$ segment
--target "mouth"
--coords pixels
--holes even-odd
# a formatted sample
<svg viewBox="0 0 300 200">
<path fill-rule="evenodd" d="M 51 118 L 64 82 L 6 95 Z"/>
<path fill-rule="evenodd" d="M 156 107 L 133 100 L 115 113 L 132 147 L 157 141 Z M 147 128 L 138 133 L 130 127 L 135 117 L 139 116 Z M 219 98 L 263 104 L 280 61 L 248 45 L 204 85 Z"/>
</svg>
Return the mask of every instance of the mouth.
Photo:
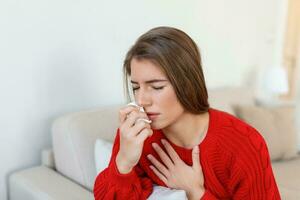
<svg viewBox="0 0 300 200">
<path fill-rule="evenodd" d="M 160 116 L 160 113 L 157 113 L 147 112 L 147 115 L 150 120 L 152 120 L 158 117 L 159 114 Z"/>
</svg>

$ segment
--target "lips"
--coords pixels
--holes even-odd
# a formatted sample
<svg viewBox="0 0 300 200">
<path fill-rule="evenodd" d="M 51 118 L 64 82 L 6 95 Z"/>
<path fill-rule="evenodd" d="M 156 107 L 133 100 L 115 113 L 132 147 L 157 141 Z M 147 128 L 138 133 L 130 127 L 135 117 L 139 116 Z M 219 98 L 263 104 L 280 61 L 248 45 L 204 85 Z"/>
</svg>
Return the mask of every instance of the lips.
<svg viewBox="0 0 300 200">
<path fill-rule="evenodd" d="M 148 112 L 147 111 L 147 115 L 150 120 L 151 118 L 151 120 L 156 118 L 159 114 L 160 113 Z"/>
<path fill-rule="evenodd" d="M 149 115 L 156 115 L 160 113 L 150 112 L 146 112 L 148 116 Z"/>
</svg>

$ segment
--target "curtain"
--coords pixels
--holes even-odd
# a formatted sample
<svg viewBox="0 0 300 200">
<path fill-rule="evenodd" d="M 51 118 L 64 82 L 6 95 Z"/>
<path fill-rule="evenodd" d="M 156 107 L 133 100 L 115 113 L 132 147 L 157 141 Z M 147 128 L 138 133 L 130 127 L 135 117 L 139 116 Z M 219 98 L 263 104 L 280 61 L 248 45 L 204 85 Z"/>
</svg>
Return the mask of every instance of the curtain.
<svg viewBox="0 0 300 200">
<path fill-rule="evenodd" d="M 297 81 L 300 81 L 300 69 L 299 71 L 300 65 L 300 0 L 288 0 L 287 26 L 286 29 L 284 46 L 283 51 L 283 66 L 285 66 L 287 71 L 289 84 L 289 90 L 288 94 L 282 96 L 282 98 L 289 100 L 295 100 L 297 87 Z"/>
</svg>

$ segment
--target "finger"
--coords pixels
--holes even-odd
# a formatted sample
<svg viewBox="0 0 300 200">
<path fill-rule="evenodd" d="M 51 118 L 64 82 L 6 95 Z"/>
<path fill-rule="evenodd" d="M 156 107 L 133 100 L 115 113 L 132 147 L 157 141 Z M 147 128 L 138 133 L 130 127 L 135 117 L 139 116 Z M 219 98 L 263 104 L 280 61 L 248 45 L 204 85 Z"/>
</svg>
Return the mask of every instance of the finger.
<svg viewBox="0 0 300 200">
<path fill-rule="evenodd" d="M 161 163 L 153 156 L 150 153 L 147 157 L 150 161 L 160 173 L 162 173 L 163 176 L 167 178 L 168 176 L 169 178 L 169 170 Z"/>
<path fill-rule="evenodd" d="M 166 186 L 167 185 L 168 187 L 168 182 L 166 177 L 164 176 L 162 176 L 164 175 L 160 173 L 154 166 L 150 165 L 150 167 L 154 173 L 158 176 L 158 178 L 164 182 Z"/>
<path fill-rule="evenodd" d="M 137 136 L 138 143 L 139 142 L 144 142 L 147 138 L 152 136 L 153 132 L 152 129 L 148 128 L 146 128 L 142 130 Z"/>
<path fill-rule="evenodd" d="M 192 152 L 192 156 L 193 166 L 194 170 L 198 171 L 201 170 L 200 157 L 199 146 L 197 145 L 193 148 Z"/>
<path fill-rule="evenodd" d="M 174 165 L 174 164 L 171 160 L 170 158 L 165 152 L 158 144 L 154 143 L 152 143 L 152 145 L 154 149 L 157 153 L 161 159 L 162 161 L 169 169 L 173 167 Z"/>
<path fill-rule="evenodd" d="M 133 110 L 127 117 L 124 122 L 123 125 L 126 128 L 130 128 L 134 126 L 136 121 L 137 121 L 138 118 L 143 118 L 145 115 L 142 113 L 136 110 Z"/>
<path fill-rule="evenodd" d="M 138 121 L 144 121 L 148 123 L 152 123 L 151 122 L 148 117 L 147 114 L 136 110 L 135 110 L 130 113 L 129 114 L 127 117 L 127 118 L 131 119 L 132 116 L 134 116 L 135 122 L 134 120 L 134 124 Z M 125 121 L 126 123 L 126 118 Z"/>
<path fill-rule="evenodd" d="M 172 144 L 168 143 L 165 139 L 162 139 L 161 141 L 165 148 L 168 154 L 171 158 L 173 162 L 173 163 L 180 162 L 181 160 L 181 159 L 178 155 L 177 153 L 171 145 Z"/>
<path fill-rule="evenodd" d="M 124 123 L 125 120 L 128 114 L 135 110 L 138 111 L 138 108 L 133 106 L 127 106 L 119 110 L 119 120 L 120 124 Z"/>
<path fill-rule="evenodd" d="M 131 129 L 130 132 L 130 136 L 137 136 L 142 133 L 140 132 L 145 129 L 147 129 L 151 130 L 151 128 L 150 124 L 149 124 L 142 120 L 136 120 L 135 124 L 129 129 Z M 151 132 L 148 133 L 148 134 L 149 135 Z M 140 119 L 139 117 L 138 119 Z"/>
</svg>

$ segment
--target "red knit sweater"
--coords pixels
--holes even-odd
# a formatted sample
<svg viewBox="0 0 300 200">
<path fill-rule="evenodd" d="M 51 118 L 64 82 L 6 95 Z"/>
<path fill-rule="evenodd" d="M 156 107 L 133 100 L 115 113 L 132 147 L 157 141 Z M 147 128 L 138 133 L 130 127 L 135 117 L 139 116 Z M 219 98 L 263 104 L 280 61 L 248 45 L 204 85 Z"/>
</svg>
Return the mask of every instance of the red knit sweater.
<svg viewBox="0 0 300 200">
<path fill-rule="evenodd" d="M 207 135 L 199 145 L 202 170 L 203 170 L 205 192 L 201 199 L 213 200 L 216 199 L 242 199 L 261 200 L 270 199 L 275 200 L 280 199 L 279 193 L 272 170 L 268 149 L 264 140 L 257 130 L 244 122 L 227 113 L 215 109 L 209 108 L 209 125 Z M 161 162 L 160 158 L 150 144 L 155 142 L 164 148 L 160 141 L 163 137 L 170 143 L 184 162 L 191 166 L 192 164 L 192 149 L 188 149 L 178 146 L 171 142 L 166 138 L 161 130 L 154 130 L 154 134 L 145 141 L 142 155 L 138 163 L 130 173 L 124 175 L 119 173 L 115 163 L 115 159 L 119 149 L 119 129 L 115 139 L 112 155 L 109 166 L 97 176 L 94 187 L 94 195 L 96 200 L 110 200 L 114 199 L 119 200 L 141 200 L 146 199 L 153 192 L 153 183 L 162 186 L 166 186 L 154 173 L 149 167 L 150 163 L 146 156 L 151 153 Z"/>
</svg>

